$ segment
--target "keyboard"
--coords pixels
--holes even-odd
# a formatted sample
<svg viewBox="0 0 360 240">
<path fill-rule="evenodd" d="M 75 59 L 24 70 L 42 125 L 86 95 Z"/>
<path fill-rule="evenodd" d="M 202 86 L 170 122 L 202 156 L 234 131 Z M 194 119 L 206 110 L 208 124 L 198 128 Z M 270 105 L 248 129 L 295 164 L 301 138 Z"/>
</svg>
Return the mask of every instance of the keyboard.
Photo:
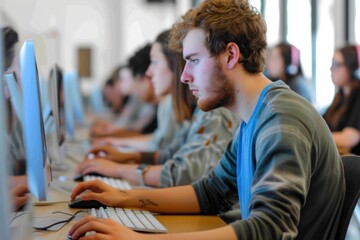
<svg viewBox="0 0 360 240">
<path fill-rule="evenodd" d="M 155 218 L 153 214 L 148 211 L 142 210 L 138 210 L 123 208 L 103 207 L 97 208 L 99 209 L 93 208 L 91 209 L 89 214 L 95 217 L 100 218 L 108 218 L 113 220 L 135 231 L 147 232 L 160 233 L 166 233 L 167 229 Z"/>
<path fill-rule="evenodd" d="M 105 177 L 99 176 L 89 175 L 85 175 L 83 178 L 84 181 L 90 181 L 98 179 L 102 181 L 115 188 L 122 190 L 128 190 L 132 189 L 131 185 L 125 180 L 120 179 L 116 178 Z"/>
</svg>

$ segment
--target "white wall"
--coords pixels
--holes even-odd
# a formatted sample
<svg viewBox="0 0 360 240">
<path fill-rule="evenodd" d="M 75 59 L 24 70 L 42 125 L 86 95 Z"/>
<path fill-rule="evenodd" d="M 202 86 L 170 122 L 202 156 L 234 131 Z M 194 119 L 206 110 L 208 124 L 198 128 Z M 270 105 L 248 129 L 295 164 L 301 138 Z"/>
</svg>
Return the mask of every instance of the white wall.
<svg viewBox="0 0 360 240">
<path fill-rule="evenodd" d="M 93 77 L 88 81 L 83 81 L 83 88 L 87 93 L 94 84 L 104 81 L 106 77 L 116 65 L 124 62 L 133 52 L 144 44 L 153 40 L 160 31 L 170 27 L 176 19 L 190 7 L 190 0 L 181 0 L 176 4 L 146 4 L 146 0 L 24 0 L 2 0 L 1 8 L 20 36 L 21 44 L 26 39 L 35 39 L 36 53 L 38 63 L 39 73 L 47 78 L 50 67 L 56 62 L 60 64 L 65 71 L 77 69 L 76 49 L 81 46 L 90 46 L 93 50 Z"/>
</svg>

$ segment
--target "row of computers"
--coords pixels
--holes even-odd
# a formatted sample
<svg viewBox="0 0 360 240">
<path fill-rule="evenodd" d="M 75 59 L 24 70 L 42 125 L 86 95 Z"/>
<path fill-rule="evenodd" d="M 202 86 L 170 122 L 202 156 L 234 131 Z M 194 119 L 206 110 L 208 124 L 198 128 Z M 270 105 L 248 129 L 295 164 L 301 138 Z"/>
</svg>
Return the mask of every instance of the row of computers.
<svg viewBox="0 0 360 240">
<path fill-rule="evenodd" d="M 3 101 L 3 83 L 0 89 L 0 113 L 4 117 L 0 119 L 0 170 L 1 183 L 0 187 L 1 195 L 5 197 L 0 209 L 0 231 L 5 234 L 16 234 L 18 237 L 5 239 L 25 239 L 27 230 L 32 228 L 29 224 L 31 220 L 31 208 L 35 201 L 40 204 L 50 202 L 48 189 L 50 185 L 52 172 L 50 166 L 60 168 L 66 166 L 64 160 L 65 156 L 64 151 L 65 139 L 76 139 L 75 132 L 76 124 L 80 125 L 85 123 L 84 111 L 76 72 L 65 72 L 63 76 L 61 71 L 56 64 L 52 69 L 47 82 L 39 78 L 35 53 L 35 46 L 33 40 L 26 40 L 22 47 L 20 53 L 21 87 L 14 73 L 0 74 L 1 80 L 6 81 L 11 97 L 11 101 L 17 116 L 23 127 L 28 186 L 33 198 L 20 214 L 10 212 L 11 207 L 7 181 L 8 170 L 5 166 L 9 165 L 5 154 L 7 148 L 5 138 L 5 109 Z M 56 201 L 68 200 L 68 195 L 59 199 L 55 194 Z M 13 223 L 17 220 L 23 230 L 18 232 L 19 226 Z M 9 224 L 14 225 L 15 231 L 9 231 Z M 108 208 L 106 214 L 113 208 Z M 0 60 L 0 66 L 3 70 L 2 64 Z M 110 184 L 109 179 L 104 179 Z M 84 180 L 93 179 L 88 177 Z M 144 213 L 149 217 L 149 213 Z M 153 217 L 153 222 L 157 223 Z M 3 231 L 4 226 L 7 230 Z"/>
</svg>

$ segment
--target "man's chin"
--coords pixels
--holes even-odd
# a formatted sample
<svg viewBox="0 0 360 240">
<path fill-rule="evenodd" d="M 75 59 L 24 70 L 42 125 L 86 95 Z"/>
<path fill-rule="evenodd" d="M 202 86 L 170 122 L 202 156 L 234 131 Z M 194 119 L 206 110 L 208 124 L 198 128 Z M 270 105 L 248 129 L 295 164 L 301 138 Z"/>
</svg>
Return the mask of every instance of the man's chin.
<svg viewBox="0 0 360 240">
<path fill-rule="evenodd" d="M 216 105 L 218 104 L 213 104 L 207 101 L 202 101 L 198 99 L 197 101 L 197 105 L 201 111 L 207 112 L 215 109 L 221 107 L 221 106 Z"/>
<path fill-rule="evenodd" d="M 234 108 L 234 101 L 224 98 L 214 98 L 212 99 L 202 100 L 198 99 L 197 101 L 197 105 L 202 111 L 206 112 L 222 107 L 226 108 L 230 110 Z"/>
</svg>

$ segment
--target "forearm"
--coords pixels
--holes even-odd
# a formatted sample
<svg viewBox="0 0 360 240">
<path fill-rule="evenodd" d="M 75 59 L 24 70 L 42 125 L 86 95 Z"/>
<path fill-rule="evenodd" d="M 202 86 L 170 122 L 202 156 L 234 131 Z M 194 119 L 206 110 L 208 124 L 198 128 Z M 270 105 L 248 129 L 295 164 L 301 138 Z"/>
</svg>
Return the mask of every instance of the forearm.
<svg viewBox="0 0 360 240">
<path fill-rule="evenodd" d="M 149 166 L 147 171 L 143 174 L 143 178 L 145 185 L 155 187 L 159 187 L 160 183 L 160 178 L 161 166 Z M 121 174 L 117 177 L 123 178 L 135 185 L 139 185 L 140 184 L 139 179 L 139 177 L 136 171 L 138 165 L 134 164 L 128 168 L 121 169 Z"/>
<path fill-rule="evenodd" d="M 188 185 L 186 186 L 182 186 L 170 188 L 158 189 L 145 190 L 139 189 L 131 190 L 127 192 L 127 196 L 123 202 L 118 205 L 125 207 L 130 207 L 139 208 L 159 213 L 174 214 L 196 214 L 200 213 L 200 210 L 197 198 L 194 190 L 192 186 Z"/>
<path fill-rule="evenodd" d="M 348 127 L 338 132 L 333 132 L 333 138 L 335 142 L 338 147 L 347 148 L 351 148 L 355 146 L 359 143 L 360 139 L 360 132 L 356 129 Z"/>
<path fill-rule="evenodd" d="M 148 150 L 150 141 L 152 140 L 152 134 L 148 134 L 144 135 L 140 135 L 123 139 L 114 140 L 114 143 L 112 143 L 116 146 L 125 146 L 130 148 L 134 148 L 140 151 L 144 151 Z"/>
<path fill-rule="evenodd" d="M 226 226 L 224 227 L 218 228 L 210 230 L 204 231 L 194 232 L 180 233 L 166 234 L 148 235 L 147 234 L 146 239 L 151 240 L 185 240 L 189 239 L 206 240 L 214 240 L 223 239 L 232 240 L 236 240 L 238 239 L 234 230 L 231 226 Z"/>
</svg>

